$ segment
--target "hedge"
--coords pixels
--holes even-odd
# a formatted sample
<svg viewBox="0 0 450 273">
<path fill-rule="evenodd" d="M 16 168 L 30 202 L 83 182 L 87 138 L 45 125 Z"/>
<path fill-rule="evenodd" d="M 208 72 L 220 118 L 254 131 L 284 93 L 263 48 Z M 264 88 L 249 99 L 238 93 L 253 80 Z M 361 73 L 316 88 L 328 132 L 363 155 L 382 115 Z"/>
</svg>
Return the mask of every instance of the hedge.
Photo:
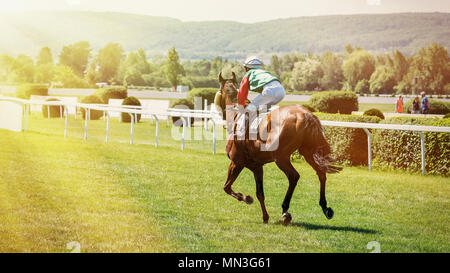
<svg viewBox="0 0 450 273">
<path fill-rule="evenodd" d="M 104 105 L 109 103 L 109 99 L 125 99 L 127 96 L 127 88 L 122 86 L 116 86 L 118 87 L 114 87 L 100 88 L 94 92 L 94 95 L 99 97 Z"/>
<path fill-rule="evenodd" d="M 47 85 L 43 84 L 20 84 L 16 89 L 16 96 L 19 98 L 26 99 L 30 99 L 30 96 L 33 95 L 47 96 L 48 94 L 48 89 Z"/>
<path fill-rule="evenodd" d="M 216 93 L 218 89 L 216 88 L 193 88 L 187 95 L 187 99 L 194 103 L 194 97 L 199 97 L 203 98 L 201 100 L 202 106 L 203 104 L 205 99 L 207 99 L 208 105 L 214 102 L 214 100 Z"/>
<path fill-rule="evenodd" d="M 81 101 L 81 103 L 90 104 L 103 104 L 103 102 L 98 96 L 94 95 L 84 97 Z M 90 119 L 93 120 L 97 120 L 101 118 L 103 116 L 104 112 L 102 111 L 94 110 L 90 110 Z M 85 119 L 85 109 L 81 107 L 81 111 L 83 119 Z"/>
<path fill-rule="evenodd" d="M 49 116 L 48 109 L 50 109 L 50 114 L 50 118 L 60 118 L 63 113 L 64 109 L 60 106 L 53 106 L 43 105 L 42 108 L 43 117 L 46 118 L 48 118 Z M 45 101 L 61 101 L 58 99 L 54 98 L 50 98 Z"/>
<path fill-rule="evenodd" d="M 385 119 L 384 115 L 380 110 L 375 108 L 372 108 L 367 110 L 362 114 L 365 116 L 375 116 L 380 118 L 381 119 Z"/>
<path fill-rule="evenodd" d="M 450 113 L 450 102 L 446 102 L 434 100 L 429 100 L 431 108 L 429 112 L 429 114 L 440 114 L 445 115 L 448 113 Z M 412 105 L 412 103 L 414 99 L 410 99 L 405 105 L 404 107 L 406 112 L 409 113 L 411 113 Z M 422 106 L 420 101 L 420 110 Z"/>
<path fill-rule="evenodd" d="M 367 136 L 363 129 L 348 128 L 329 126 L 323 126 L 327 141 L 329 142 L 333 152 L 333 156 L 339 163 L 351 165 L 367 165 L 368 153 Z M 377 117 L 370 116 L 352 115 L 333 114 L 321 113 L 314 113 L 321 120 L 326 120 L 348 122 L 379 123 L 381 119 Z"/>
<path fill-rule="evenodd" d="M 352 111 L 358 111 L 358 98 L 355 92 L 347 91 L 327 91 L 325 92 L 319 92 L 312 95 L 309 100 L 308 104 L 318 111 L 321 112 L 330 113 L 351 114 Z"/>
<path fill-rule="evenodd" d="M 378 166 L 382 168 L 399 169 L 410 171 L 421 171 L 421 146 L 419 133 L 410 131 L 388 130 L 376 130 L 373 136 L 374 142 L 374 152 L 375 156 L 374 165 Z M 450 135 L 447 133 L 442 133 L 424 132 L 425 139 L 426 159 L 426 172 L 433 174 L 449 175 L 448 171 L 450 168 Z M 381 123 L 398 124 L 421 125 L 430 126 L 450 126 L 450 119 L 421 118 L 395 117 L 397 118 L 389 118 Z"/>
<path fill-rule="evenodd" d="M 194 109 L 194 105 L 192 101 L 187 99 L 179 99 L 172 102 L 170 108 L 183 109 Z M 172 117 L 172 121 L 175 126 L 182 126 L 182 125 L 181 121 L 178 125 L 177 121 L 181 118 L 177 117 Z M 194 122 L 194 118 L 191 118 L 191 124 L 195 123 Z"/>
<path fill-rule="evenodd" d="M 136 98 L 134 96 L 125 98 L 121 105 L 128 105 L 141 106 L 140 100 Z M 121 120 L 124 122 L 129 123 L 131 122 L 131 118 L 129 114 L 127 113 L 121 113 Z M 141 114 L 136 114 L 137 122 L 139 122 L 141 118 Z"/>
</svg>

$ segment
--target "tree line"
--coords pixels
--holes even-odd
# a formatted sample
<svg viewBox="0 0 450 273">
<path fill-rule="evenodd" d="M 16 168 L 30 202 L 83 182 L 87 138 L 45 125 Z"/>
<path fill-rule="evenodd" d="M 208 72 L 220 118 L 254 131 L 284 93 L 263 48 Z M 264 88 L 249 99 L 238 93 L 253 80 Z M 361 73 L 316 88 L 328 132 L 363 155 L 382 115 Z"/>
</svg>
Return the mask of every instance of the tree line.
<svg viewBox="0 0 450 273">
<path fill-rule="evenodd" d="M 96 83 L 104 82 L 113 85 L 136 86 L 170 87 L 174 88 L 178 85 L 187 85 L 191 88 L 206 87 L 218 87 L 217 76 L 220 72 L 231 75 L 231 70 L 241 78 L 245 72 L 239 62 L 216 57 L 210 60 L 181 60 L 175 48 L 170 48 L 165 56 L 159 55 L 150 59 L 142 48 L 127 54 L 119 43 L 109 43 L 95 54 L 88 41 L 81 41 L 63 47 L 56 61 L 49 47 L 42 48 L 35 60 L 29 56 L 21 54 L 15 57 L 4 54 L 0 56 L 0 82 L 13 83 L 44 83 L 59 87 L 72 88 L 80 88 L 95 87 Z M 308 53 L 304 54 L 296 53 L 286 54 L 282 56 L 274 55 L 265 67 L 279 78 L 288 91 L 306 91 L 339 90 L 354 91 L 358 93 L 387 94 L 416 94 L 422 91 L 432 94 L 450 94 L 450 61 L 447 50 L 436 42 L 427 47 L 423 47 L 414 56 L 405 56 L 398 50 L 388 53 L 376 55 L 359 47 L 347 45 L 342 53 L 327 51 L 321 54 Z"/>
</svg>

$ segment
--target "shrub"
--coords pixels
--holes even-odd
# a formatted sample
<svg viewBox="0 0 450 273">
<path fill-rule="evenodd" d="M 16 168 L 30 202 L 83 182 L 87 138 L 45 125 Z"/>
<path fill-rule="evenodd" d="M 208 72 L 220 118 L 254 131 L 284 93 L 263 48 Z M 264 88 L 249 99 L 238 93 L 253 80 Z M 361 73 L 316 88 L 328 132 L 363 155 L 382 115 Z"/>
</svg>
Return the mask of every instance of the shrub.
<svg viewBox="0 0 450 273">
<path fill-rule="evenodd" d="M 448 119 L 446 118 L 450 118 L 450 113 L 447 113 L 443 118 Z"/>
<path fill-rule="evenodd" d="M 338 162 L 353 165 L 367 165 L 368 151 L 367 146 L 367 136 L 363 129 L 348 128 L 328 126 L 324 126 L 325 137 L 330 144 L 333 152 L 333 156 Z M 350 122 L 378 123 L 381 119 L 377 117 L 369 116 L 350 115 L 315 113 L 321 120 L 326 120 Z"/>
<path fill-rule="evenodd" d="M 128 97 L 123 100 L 122 105 L 128 105 L 141 106 L 141 104 L 139 100 L 137 98 L 133 97 Z M 127 113 L 121 113 L 121 120 L 124 122 L 130 123 L 131 122 L 131 118 L 129 114 Z M 139 122 L 141 118 L 141 114 L 136 114 L 137 122 Z"/>
<path fill-rule="evenodd" d="M 194 105 L 192 101 L 187 99 L 180 99 L 175 101 L 171 104 L 170 108 L 183 109 L 194 109 Z M 181 118 L 177 117 L 172 117 L 172 121 L 175 126 L 182 126 L 182 124 L 181 122 L 177 123 L 177 121 Z M 194 118 L 191 119 L 191 124 L 195 123 L 194 122 Z"/>
<path fill-rule="evenodd" d="M 202 106 L 204 101 L 206 98 L 208 102 L 208 105 L 214 102 L 214 100 L 216 93 L 218 89 L 216 88 L 193 88 L 187 95 L 187 99 L 194 103 L 194 97 L 199 97 L 203 98 L 201 100 Z"/>
<path fill-rule="evenodd" d="M 81 101 L 81 103 L 90 104 L 103 104 L 103 102 L 98 96 L 94 95 L 84 97 Z M 92 120 L 96 120 L 100 119 L 103 115 L 104 112 L 103 111 L 95 110 L 90 110 L 90 119 Z M 85 114 L 85 109 L 81 107 L 81 111 L 83 119 L 85 119 L 86 115 Z"/>
<path fill-rule="evenodd" d="M 47 119 L 50 115 L 50 118 L 57 118 L 61 117 L 61 113 L 63 116 L 63 108 L 62 110 L 60 106 L 51 106 L 43 105 L 42 108 L 43 117 Z M 58 99 L 54 98 L 50 98 L 45 101 L 61 101 Z M 50 114 L 49 116 L 48 109 L 50 109 Z"/>
<path fill-rule="evenodd" d="M 411 171 L 421 171 L 421 148 L 420 137 L 417 132 L 394 130 L 376 130 L 373 136 L 374 142 L 374 153 L 376 158 L 373 163 L 380 167 L 400 169 Z M 426 155 L 425 166 L 427 173 L 444 175 L 448 177 L 450 166 L 450 135 L 447 133 L 442 133 L 424 132 Z M 417 118 L 398 117 L 394 118 L 389 118 L 381 123 L 435 126 L 450 126 L 450 119 L 426 118 Z"/>
<path fill-rule="evenodd" d="M 30 96 L 33 95 L 47 96 L 48 94 L 48 89 L 47 85 L 43 84 L 22 84 L 16 88 L 16 96 L 19 98 L 26 99 L 30 99 Z"/>
<path fill-rule="evenodd" d="M 429 112 L 429 114 L 439 114 L 444 115 L 448 113 L 450 113 L 450 102 L 445 102 L 441 101 L 433 100 L 430 99 L 429 101 L 431 108 Z M 405 104 L 404 109 L 405 109 L 407 113 L 411 113 L 413 99 L 411 99 Z M 421 108 L 421 103 L 420 106 Z"/>
<path fill-rule="evenodd" d="M 103 104 L 108 104 L 110 98 L 111 99 L 125 99 L 127 96 L 127 87 L 118 86 L 114 87 L 100 88 L 93 94 L 99 97 L 102 101 Z"/>
<path fill-rule="evenodd" d="M 313 94 L 310 98 L 309 103 L 312 107 L 318 111 L 328 113 L 332 113 L 351 114 L 352 111 L 358 111 L 358 99 L 356 93 L 348 91 L 327 91 Z"/>
<path fill-rule="evenodd" d="M 382 112 L 379 110 L 375 108 L 370 109 L 366 110 L 363 114 L 365 116 L 375 116 L 380 118 L 381 119 L 385 119 L 385 118 Z"/>
</svg>

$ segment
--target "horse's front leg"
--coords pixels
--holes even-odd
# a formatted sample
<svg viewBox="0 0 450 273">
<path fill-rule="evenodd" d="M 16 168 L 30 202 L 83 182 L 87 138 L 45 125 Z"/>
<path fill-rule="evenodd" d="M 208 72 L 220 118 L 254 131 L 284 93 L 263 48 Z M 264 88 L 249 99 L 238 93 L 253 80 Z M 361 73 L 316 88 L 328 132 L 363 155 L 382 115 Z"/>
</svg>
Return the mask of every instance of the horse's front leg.
<svg viewBox="0 0 450 273">
<path fill-rule="evenodd" d="M 256 194 L 261 206 L 262 211 L 263 215 L 263 221 L 264 223 L 268 223 L 269 217 L 265 205 L 265 199 L 263 187 L 263 166 L 259 166 L 253 169 L 252 169 L 254 176 L 256 184 Z"/>
<path fill-rule="evenodd" d="M 228 169 L 228 177 L 226 182 L 224 186 L 224 191 L 228 194 L 235 198 L 239 201 L 244 201 L 248 204 L 249 204 L 253 203 L 253 199 L 249 196 L 245 196 L 241 193 L 237 193 L 232 190 L 232 185 L 237 178 L 240 173 L 243 169 L 244 167 L 241 165 L 235 163 L 235 162 L 231 161 L 231 162 Z"/>
</svg>

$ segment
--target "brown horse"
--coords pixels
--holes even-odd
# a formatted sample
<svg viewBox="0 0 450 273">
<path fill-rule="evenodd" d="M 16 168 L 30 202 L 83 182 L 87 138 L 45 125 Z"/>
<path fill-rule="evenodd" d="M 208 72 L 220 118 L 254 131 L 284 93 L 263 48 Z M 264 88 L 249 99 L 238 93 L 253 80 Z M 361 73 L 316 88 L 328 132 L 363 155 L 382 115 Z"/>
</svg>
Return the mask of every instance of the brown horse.
<svg viewBox="0 0 450 273">
<path fill-rule="evenodd" d="M 248 138 L 249 133 L 247 132 L 244 139 L 239 139 L 232 133 L 227 142 L 226 151 L 231 161 L 228 170 L 228 176 L 224 188 L 225 192 L 238 200 L 249 204 L 253 203 L 253 198 L 233 191 L 232 185 L 244 167 L 252 171 L 256 182 L 256 194 L 261 206 L 264 224 L 268 222 L 269 218 L 264 202 L 263 179 L 263 167 L 266 163 L 275 162 L 280 169 L 284 172 L 289 181 L 289 186 L 282 205 L 282 212 L 283 222 L 286 226 L 293 219 L 288 211 L 291 198 L 300 176 L 291 163 L 290 157 L 295 151 L 299 152 L 317 173 L 320 183 L 320 205 L 326 217 L 330 220 L 334 214 L 333 210 L 328 206 L 325 195 L 326 173 L 338 173 L 342 168 L 334 166 L 329 145 L 324 136 L 322 127 L 318 118 L 305 108 L 298 105 L 281 106 L 264 117 L 258 129 L 258 136 L 266 135 L 265 141 L 258 138 L 252 140 Z M 237 104 L 237 83 L 235 73 L 231 79 L 224 79 L 219 74 L 220 89 L 221 93 L 220 108 L 226 109 Z M 236 112 L 226 111 L 226 116 L 228 127 L 236 127 Z M 268 149 L 271 145 L 276 148 Z"/>
</svg>

